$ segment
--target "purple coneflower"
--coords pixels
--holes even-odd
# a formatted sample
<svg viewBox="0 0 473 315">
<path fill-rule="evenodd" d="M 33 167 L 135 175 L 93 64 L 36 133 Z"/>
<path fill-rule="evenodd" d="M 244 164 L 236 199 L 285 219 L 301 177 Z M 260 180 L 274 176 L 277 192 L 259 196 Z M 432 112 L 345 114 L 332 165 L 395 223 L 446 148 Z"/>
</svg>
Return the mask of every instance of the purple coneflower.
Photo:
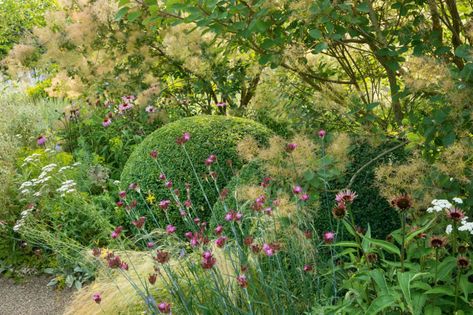
<svg viewBox="0 0 473 315">
<path fill-rule="evenodd" d="M 102 122 L 103 127 L 107 127 L 111 125 L 112 121 L 110 118 L 106 117 L 105 117 Z"/>
<path fill-rule="evenodd" d="M 406 194 L 402 194 L 396 197 L 391 201 L 391 205 L 401 211 L 405 211 L 413 207 L 413 202 L 411 198 Z"/>
<path fill-rule="evenodd" d="M 465 216 L 465 214 L 461 209 L 457 208 L 454 208 L 447 210 L 447 217 L 452 220 L 458 222 L 462 220 Z"/>
<path fill-rule="evenodd" d="M 447 240 L 445 237 L 437 236 L 432 236 L 429 242 L 430 247 L 435 248 L 441 248 L 446 246 Z"/>
<path fill-rule="evenodd" d="M 133 108 L 133 104 L 129 103 L 123 103 L 119 105 L 119 112 L 122 113 L 123 113 Z"/>
<path fill-rule="evenodd" d="M 156 112 L 156 108 L 153 106 L 147 106 L 145 109 L 146 112 L 148 113 L 152 113 Z"/>
<path fill-rule="evenodd" d="M 335 195 L 335 200 L 338 203 L 353 203 L 353 202 L 357 196 L 356 192 L 353 192 L 349 189 L 341 191 Z"/>
<path fill-rule="evenodd" d="M 468 258 L 463 256 L 459 256 L 457 259 L 457 264 L 458 268 L 463 269 L 467 269 L 469 267 L 470 263 Z"/>
</svg>

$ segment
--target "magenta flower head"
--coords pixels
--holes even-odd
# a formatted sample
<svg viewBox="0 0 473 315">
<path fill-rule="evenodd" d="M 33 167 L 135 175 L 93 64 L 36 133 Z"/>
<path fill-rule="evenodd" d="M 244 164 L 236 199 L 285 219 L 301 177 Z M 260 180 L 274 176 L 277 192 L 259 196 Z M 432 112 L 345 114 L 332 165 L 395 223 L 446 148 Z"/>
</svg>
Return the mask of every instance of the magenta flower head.
<svg viewBox="0 0 473 315">
<path fill-rule="evenodd" d="M 163 302 L 158 305 L 158 308 L 161 313 L 168 314 L 171 312 L 171 305 L 169 303 Z"/>
<path fill-rule="evenodd" d="M 149 248 L 153 248 L 155 245 L 155 243 L 150 241 L 151 242 L 147 242 L 147 247 Z"/>
<path fill-rule="evenodd" d="M 114 239 L 118 238 L 121 233 L 123 229 L 123 227 L 121 226 L 119 226 L 115 228 L 113 232 L 112 230 L 111 237 L 113 239 Z"/>
<path fill-rule="evenodd" d="M 176 227 L 170 224 L 168 225 L 167 225 L 166 229 L 166 233 L 169 234 L 174 234 L 172 233 L 176 232 Z"/>
<path fill-rule="evenodd" d="M 335 197 L 335 201 L 338 203 L 345 203 L 343 204 L 349 203 L 351 204 L 356 199 L 357 195 L 356 193 L 348 189 L 338 192 Z"/>
<path fill-rule="evenodd" d="M 169 201 L 171 200 L 163 200 L 159 202 L 159 207 L 163 210 L 167 210 L 171 202 Z"/>
<path fill-rule="evenodd" d="M 309 272 L 313 270 L 313 266 L 311 265 L 304 265 L 303 269 L 305 272 Z"/>
<path fill-rule="evenodd" d="M 318 131 L 318 134 L 319 138 L 323 139 L 326 135 L 326 131 L 322 129 Z"/>
<path fill-rule="evenodd" d="M 126 197 L 126 191 L 120 191 L 119 194 L 118 194 L 121 199 L 127 198 Z"/>
<path fill-rule="evenodd" d="M 189 201 L 188 199 L 184 201 L 184 205 L 187 209 L 188 208 L 192 207 L 192 203 L 190 199 Z"/>
<path fill-rule="evenodd" d="M 159 179 L 163 181 L 167 179 L 166 178 L 165 174 L 161 173 L 159 176 Z"/>
<path fill-rule="evenodd" d="M 172 181 L 169 181 L 165 182 L 165 187 L 169 189 L 172 188 L 173 184 L 173 182 Z"/>
<path fill-rule="evenodd" d="M 146 219 L 147 218 L 143 216 L 141 217 L 137 220 L 132 221 L 132 223 L 136 228 L 140 229 L 144 226 Z"/>
<path fill-rule="evenodd" d="M 335 237 L 335 233 L 330 231 L 328 231 L 324 233 L 323 238 L 325 243 L 328 244 L 332 243 L 334 241 Z"/>
<path fill-rule="evenodd" d="M 237 212 L 235 215 L 235 219 L 236 221 L 240 221 L 242 219 L 243 215 L 241 212 Z"/>
<path fill-rule="evenodd" d="M 120 265 L 120 269 L 127 271 L 129 270 L 129 267 L 127 263 L 126 262 L 122 262 Z"/>
<path fill-rule="evenodd" d="M 124 204 L 124 202 L 120 200 L 116 202 L 116 206 L 118 207 L 122 207 Z"/>
<path fill-rule="evenodd" d="M 448 210 L 447 211 L 447 217 L 452 220 L 455 221 L 460 222 L 465 216 L 465 214 L 461 209 L 457 208 L 452 208 Z"/>
<path fill-rule="evenodd" d="M 112 121 L 109 117 L 105 117 L 102 122 L 103 127 L 107 127 L 111 125 Z"/>
<path fill-rule="evenodd" d="M 156 108 L 155 107 L 150 105 L 151 106 L 147 106 L 145 109 L 146 112 L 148 113 L 152 113 L 156 112 Z"/>
<path fill-rule="evenodd" d="M 133 104 L 129 103 L 123 103 L 119 105 L 119 112 L 122 113 L 127 111 L 133 108 Z"/>
<path fill-rule="evenodd" d="M 275 247 L 271 245 L 273 244 L 264 243 L 262 247 L 263 250 L 267 256 L 273 256 L 275 253 Z"/>
<path fill-rule="evenodd" d="M 233 221 L 235 216 L 235 212 L 233 211 L 229 211 L 231 212 L 226 213 L 225 218 L 226 221 Z"/>
<path fill-rule="evenodd" d="M 227 104 L 224 102 L 220 102 L 215 104 L 217 105 L 215 106 L 220 107 L 225 107 Z"/>
<path fill-rule="evenodd" d="M 158 154 L 157 150 L 152 150 L 150 153 L 150 157 L 154 159 L 155 159 L 157 158 Z"/>
<path fill-rule="evenodd" d="M 205 161 L 205 165 L 209 166 L 213 164 L 216 160 L 216 156 L 212 154 L 212 155 L 209 156 Z"/>
<path fill-rule="evenodd" d="M 220 248 L 222 248 L 225 244 L 227 240 L 227 237 L 226 236 L 222 236 L 218 238 L 215 242 L 216 246 Z"/>
<path fill-rule="evenodd" d="M 190 133 L 186 132 L 183 135 L 177 139 L 176 142 L 177 144 L 182 145 L 189 141 L 191 136 L 190 137 Z"/>
<path fill-rule="evenodd" d="M 297 148 L 297 144 L 295 143 L 288 143 L 286 146 L 286 151 L 288 152 L 292 152 Z"/>
<path fill-rule="evenodd" d="M 236 279 L 240 287 L 245 288 L 248 286 L 248 281 L 245 275 L 243 274 L 242 274 L 238 276 L 237 275 Z"/>
<path fill-rule="evenodd" d="M 222 225 L 218 225 L 215 229 L 215 231 L 214 229 L 216 235 L 221 235 L 221 234 L 223 231 L 223 227 Z"/>
<path fill-rule="evenodd" d="M 202 254 L 202 258 L 201 265 L 204 269 L 210 269 L 215 265 L 216 261 L 216 259 L 215 259 L 210 251 L 206 251 Z"/>
<path fill-rule="evenodd" d="M 306 193 L 305 193 L 300 196 L 300 200 L 305 201 L 309 200 L 309 195 Z"/>
<path fill-rule="evenodd" d="M 92 297 L 92 298 L 95 303 L 100 304 L 102 300 L 101 294 L 99 293 L 94 293 Z"/>
<path fill-rule="evenodd" d="M 40 135 L 37 139 L 37 143 L 40 147 L 41 146 L 45 145 L 47 139 L 46 138 L 44 135 Z"/>
<path fill-rule="evenodd" d="M 299 186 L 297 185 L 293 187 L 293 192 L 294 194 L 298 194 L 302 192 L 302 188 Z"/>
</svg>

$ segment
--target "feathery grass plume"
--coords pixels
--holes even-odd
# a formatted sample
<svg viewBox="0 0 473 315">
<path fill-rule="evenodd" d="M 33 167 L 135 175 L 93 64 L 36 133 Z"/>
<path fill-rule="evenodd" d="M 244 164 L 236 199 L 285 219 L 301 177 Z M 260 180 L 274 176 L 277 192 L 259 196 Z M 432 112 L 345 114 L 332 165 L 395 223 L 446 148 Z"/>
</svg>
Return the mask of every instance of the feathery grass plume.
<svg viewBox="0 0 473 315">
<path fill-rule="evenodd" d="M 421 208 L 428 206 L 430 202 L 438 191 L 432 187 L 427 190 L 425 185 L 426 177 L 429 172 L 429 166 L 426 161 L 416 155 L 404 164 L 396 164 L 390 163 L 379 166 L 375 171 L 376 183 L 379 188 L 381 194 L 386 200 L 390 200 L 400 192 L 404 192 L 414 197 L 416 201 L 416 206 Z"/>
<path fill-rule="evenodd" d="M 327 149 L 327 154 L 333 156 L 336 162 L 335 163 L 336 168 L 343 172 L 348 165 L 350 161 L 350 157 L 348 153 L 351 145 L 351 140 L 349 136 L 345 133 L 339 133 L 335 138 L 330 144 Z"/>
<path fill-rule="evenodd" d="M 252 185 L 241 185 L 243 186 L 238 186 L 236 189 L 236 194 L 238 201 L 254 200 L 260 196 L 264 194 L 264 188 L 260 186 Z"/>
<path fill-rule="evenodd" d="M 411 56 L 404 64 L 405 69 L 404 70 L 403 77 L 406 84 L 410 89 L 416 92 L 434 92 L 438 93 L 439 91 L 445 94 L 454 88 L 454 81 L 453 81 L 448 68 L 446 64 L 442 63 L 437 60 L 425 56 L 421 57 Z"/>
<path fill-rule="evenodd" d="M 307 171 L 315 169 L 317 162 L 316 155 L 319 150 L 319 146 L 317 145 L 310 139 L 305 136 L 298 134 L 292 138 L 291 142 L 297 144 L 297 149 L 291 153 L 291 157 L 299 174 L 302 174 Z"/>
<path fill-rule="evenodd" d="M 450 177 L 458 180 L 464 183 L 469 183 L 472 181 L 466 175 L 466 170 L 472 170 L 473 166 L 472 162 L 467 162 L 470 157 L 473 156 L 473 147 L 462 141 L 457 141 L 452 145 L 447 148 L 440 154 L 440 158 L 433 165 L 441 172 Z"/>
<path fill-rule="evenodd" d="M 255 158 L 258 154 L 259 150 L 258 143 L 252 136 L 247 136 L 241 140 L 237 145 L 237 151 L 239 155 L 242 159 L 246 161 L 250 161 Z"/>
</svg>

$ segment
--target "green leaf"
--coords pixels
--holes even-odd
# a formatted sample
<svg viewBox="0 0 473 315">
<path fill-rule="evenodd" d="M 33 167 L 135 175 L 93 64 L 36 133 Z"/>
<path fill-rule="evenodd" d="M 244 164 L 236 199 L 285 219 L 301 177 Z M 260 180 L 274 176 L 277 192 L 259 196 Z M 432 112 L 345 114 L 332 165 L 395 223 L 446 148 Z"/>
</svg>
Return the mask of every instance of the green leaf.
<svg viewBox="0 0 473 315">
<path fill-rule="evenodd" d="M 455 295 L 454 290 L 451 286 L 438 286 L 434 288 L 423 293 L 426 294 L 440 294 L 444 295 L 453 296 Z"/>
<path fill-rule="evenodd" d="M 356 237 L 356 233 L 354 229 L 352 227 L 350 223 L 345 219 L 343 220 L 342 221 L 342 222 L 344 225 L 346 229 L 352 236 Z"/>
<path fill-rule="evenodd" d="M 380 296 L 379 296 L 374 300 L 371 303 L 365 314 L 367 315 L 376 314 L 389 307 L 396 303 L 396 300 L 390 295 L 382 295 Z"/>
<path fill-rule="evenodd" d="M 331 246 L 346 247 L 359 248 L 359 246 L 356 242 L 344 241 L 340 241 L 342 242 L 337 242 L 331 245 Z"/>
<path fill-rule="evenodd" d="M 471 57 L 472 51 L 472 47 L 468 45 L 461 45 L 456 48 L 454 54 L 458 57 L 466 59 L 469 57 Z"/>
<path fill-rule="evenodd" d="M 442 311 L 440 307 L 436 306 L 433 304 L 429 304 L 425 307 L 424 311 L 424 315 L 442 315 Z"/>
<path fill-rule="evenodd" d="M 140 11 L 135 11 L 128 14 L 128 21 L 132 22 L 136 20 L 137 18 L 141 16 L 142 12 Z"/>
<path fill-rule="evenodd" d="M 413 238 L 426 231 L 430 226 L 436 219 L 437 218 L 434 218 L 429 222 L 422 228 L 413 232 L 408 234 L 405 240 L 405 242 L 406 244 L 410 242 Z"/>
<path fill-rule="evenodd" d="M 127 13 L 129 9 L 128 7 L 123 7 L 119 9 L 119 10 L 115 16 L 115 20 L 118 21 L 122 19 Z"/>
<path fill-rule="evenodd" d="M 320 30 L 316 29 L 313 29 L 309 31 L 309 35 L 314 39 L 318 39 L 322 38 L 322 32 Z"/>
<path fill-rule="evenodd" d="M 369 238 L 365 236 L 362 237 L 365 238 L 369 240 L 370 242 L 371 243 L 385 250 L 390 253 L 400 256 L 400 251 L 398 247 L 393 244 L 386 241 Z"/>
<path fill-rule="evenodd" d="M 369 11 L 369 6 L 367 2 L 364 2 L 362 3 L 357 6 L 357 10 L 361 12 L 368 13 Z"/>
<path fill-rule="evenodd" d="M 326 42 L 322 42 L 315 45 L 315 47 L 313 49 L 313 53 L 315 54 L 319 53 L 328 48 L 328 44 Z"/>
</svg>

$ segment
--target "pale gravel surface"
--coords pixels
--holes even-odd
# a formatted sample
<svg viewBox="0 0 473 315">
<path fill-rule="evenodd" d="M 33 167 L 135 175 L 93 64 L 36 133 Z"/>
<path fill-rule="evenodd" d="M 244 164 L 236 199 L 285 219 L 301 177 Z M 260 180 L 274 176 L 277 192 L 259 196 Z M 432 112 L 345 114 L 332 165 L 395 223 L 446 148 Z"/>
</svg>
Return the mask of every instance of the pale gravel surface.
<svg viewBox="0 0 473 315">
<path fill-rule="evenodd" d="M 63 314 L 65 306 L 70 299 L 72 291 L 68 290 L 57 291 L 51 288 L 46 286 L 49 281 L 49 277 L 29 277 L 17 285 L 13 280 L 0 276 L 0 315 L 59 315 Z"/>
</svg>

